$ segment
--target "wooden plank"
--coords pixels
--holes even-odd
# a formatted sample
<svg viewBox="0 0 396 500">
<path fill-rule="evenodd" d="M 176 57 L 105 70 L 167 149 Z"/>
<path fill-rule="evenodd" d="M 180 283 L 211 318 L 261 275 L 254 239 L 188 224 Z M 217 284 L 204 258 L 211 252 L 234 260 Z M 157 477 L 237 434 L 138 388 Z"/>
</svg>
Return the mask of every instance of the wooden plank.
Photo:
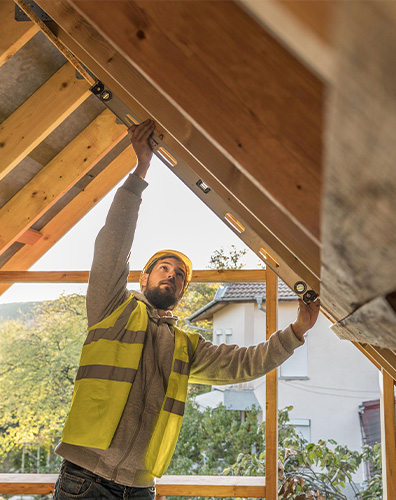
<svg viewBox="0 0 396 500">
<path fill-rule="evenodd" d="M 181 110 L 190 116 L 208 136 L 234 160 L 238 167 L 284 207 L 316 238 L 320 238 L 321 143 L 322 125 L 322 84 L 272 38 L 234 2 L 177 2 L 101 1 L 101 10 L 89 1 L 69 0 L 90 23 L 96 26 L 115 49 L 125 54 L 132 65 L 145 73 L 158 89 L 170 96 Z"/>
<path fill-rule="evenodd" d="M 0 5 L 1 33 L 0 42 L 0 67 L 22 47 L 39 31 L 37 27 L 28 22 L 18 22 L 14 20 L 15 4 L 12 0 L 1 0 Z"/>
<path fill-rule="evenodd" d="M 65 2 L 39 0 L 40 4 L 65 31 L 57 29 L 56 33 L 67 46 L 133 110 L 143 119 L 147 117 L 149 112 L 158 122 L 158 129 L 164 136 L 164 142 L 191 166 L 204 181 L 228 203 L 232 203 L 237 215 L 241 215 L 267 243 L 269 251 L 277 257 L 283 258 L 292 269 L 315 289 L 319 289 L 318 282 L 320 263 L 320 252 L 318 242 L 310 236 L 294 217 L 289 214 L 278 202 L 270 197 L 263 186 L 257 184 L 240 170 L 238 164 L 213 145 L 191 119 L 180 111 L 167 97 L 159 92 L 137 69 L 133 67 L 123 55 L 115 50 Z"/>
<path fill-rule="evenodd" d="M 35 244 L 42 236 L 40 232 L 33 229 L 28 229 L 27 231 L 19 236 L 17 241 L 20 243 L 31 245 Z"/>
<path fill-rule="evenodd" d="M 380 403 L 381 403 L 381 433 L 382 455 L 383 498 L 383 500 L 393 500 L 396 489 L 396 440 L 395 417 L 395 405 L 394 380 L 384 369 L 382 372 L 382 387 Z"/>
<path fill-rule="evenodd" d="M 266 500 L 278 500 L 278 425 L 277 378 L 277 368 L 266 374 L 266 403 L 265 426 L 265 446 L 266 450 L 265 457 L 266 485 Z M 266 339 L 268 340 L 277 329 L 278 286 L 277 275 L 267 267 L 266 286 Z"/>
<path fill-rule="evenodd" d="M 263 478 L 255 477 L 229 476 L 164 476 L 157 480 L 157 495 L 184 496 L 203 496 L 226 497 L 242 497 L 265 498 L 265 482 Z M 55 482 L 58 476 L 55 474 L 0 474 L 0 494 L 49 494 L 53 492 Z"/>
<path fill-rule="evenodd" d="M 250 0 L 241 0 L 242 5 L 259 21 L 263 23 L 277 38 L 309 68 L 319 76 L 324 82 L 329 83 L 333 81 L 335 68 L 335 52 L 332 46 L 332 39 L 331 34 L 333 26 L 335 5 L 333 0 L 312 1 L 298 0 L 268 0 L 264 1 Z"/>
<path fill-rule="evenodd" d="M 88 87 L 85 81 L 76 79 L 75 69 L 67 62 L 45 83 L 10 116 L 0 125 L 0 181 L 27 155 L 90 95 Z"/>
<path fill-rule="evenodd" d="M 129 146 L 99 174 L 72 200 L 55 216 L 40 231 L 43 236 L 35 245 L 31 246 L 25 245 L 1 267 L 1 271 L 20 270 L 27 270 L 40 258 L 65 234 L 102 198 L 127 175 L 136 163 L 136 157 L 131 146 Z M 6 291 L 12 284 L 0 284 L 0 295 Z"/>
<path fill-rule="evenodd" d="M 0 283 L 88 283 L 89 271 L 0 271 Z M 262 282 L 266 276 L 266 270 L 248 270 L 243 269 L 239 270 L 193 270 L 192 282 L 205 282 L 209 283 L 226 282 Z M 131 270 L 127 281 L 137 283 L 139 281 L 141 270 Z"/>
<path fill-rule="evenodd" d="M 127 132 L 125 126 L 117 124 L 115 116 L 111 111 L 105 110 L 70 143 L 9 201 L 0 210 L 0 225 L 2 229 L 0 237 L 0 253 L 2 253 L 14 243 L 33 224 L 52 206 L 87 172 L 92 169 L 98 161 L 126 136 Z"/>
</svg>

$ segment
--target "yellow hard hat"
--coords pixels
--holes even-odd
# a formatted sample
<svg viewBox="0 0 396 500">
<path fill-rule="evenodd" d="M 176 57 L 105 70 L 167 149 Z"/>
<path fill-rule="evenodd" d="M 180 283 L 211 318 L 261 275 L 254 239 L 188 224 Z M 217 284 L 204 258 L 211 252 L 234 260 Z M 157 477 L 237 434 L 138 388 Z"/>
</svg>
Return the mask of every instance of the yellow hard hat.
<svg viewBox="0 0 396 500">
<path fill-rule="evenodd" d="M 178 251 L 172 250 L 162 250 L 155 253 L 149 260 L 144 267 L 141 273 L 141 278 L 143 274 L 144 274 L 159 260 L 168 257 L 173 257 L 181 261 L 184 265 L 186 269 L 186 273 L 185 280 L 183 288 L 183 295 L 186 290 L 192 278 L 192 265 L 191 261 L 187 256 L 182 253 Z"/>
</svg>

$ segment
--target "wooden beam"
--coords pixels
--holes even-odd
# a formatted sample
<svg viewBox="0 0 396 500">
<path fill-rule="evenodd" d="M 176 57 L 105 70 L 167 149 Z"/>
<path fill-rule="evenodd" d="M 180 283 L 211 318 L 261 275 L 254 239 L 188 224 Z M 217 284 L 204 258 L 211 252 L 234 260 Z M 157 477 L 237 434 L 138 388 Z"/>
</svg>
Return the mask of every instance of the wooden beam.
<svg viewBox="0 0 396 500">
<path fill-rule="evenodd" d="M 164 142 L 192 167 L 206 183 L 228 203 L 232 203 L 237 215 L 242 216 L 267 244 L 269 250 L 276 258 L 280 256 L 292 269 L 315 289 L 319 290 L 318 281 L 320 269 L 320 251 L 317 239 L 312 237 L 302 224 L 265 190 L 267 189 L 240 169 L 240 165 L 211 142 L 195 122 L 145 78 L 141 72 L 131 64 L 121 52 L 116 50 L 97 32 L 70 6 L 65 2 L 39 0 L 39 3 L 64 30 L 58 28 L 56 34 L 67 46 L 133 110 L 143 119 L 150 115 L 156 119 L 159 125 L 158 129 L 164 136 Z"/>
<path fill-rule="evenodd" d="M 40 232 L 33 229 L 28 229 L 28 230 L 19 236 L 17 240 L 20 243 L 28 244 L 29 245 L 34 245 L 38 240 L 42 238 L 42 234 Z"/>
<path fill-rule="evenodd" d="M 88 283 L 89 271 L 0 271 L 0 283 Z M 192 282 L 205 282 L 209 283 L 226 282 L 264 282 L 266 275 L 266 270 L 248 270 L 243 269 L 239 270 L 193 270 Z M 134 270 L 129 273 L 128 281 L 138 283 L 141 271 Z"/>
<path fill-rule="evenodd" d="M 396 440 L 395 417 L 395 404 L 394 381 L 387 372 L 383 370 L 382 373 L 381 408 L 381 434 L 382 454 L 383 500 L 393 500 L 396 489 Z"/>
<path fill-rule="evenodd" d="M 370 359 L 371 358 L 384 370 L 396 381 L 396 355 L 393 350 L 378 347 L 367 344 L 361 343 L 360 346 Z"/>
<path fill-rule="evenodd" d="M 266 403 L 265 426 L 265 449 L 266 493 L 266 500 L 278 500 L 278 412 L 277 389 L 277 368 L 266 374 Z M 266 338 L 268 341 L 270 337 L 277 329 L 278 284 L 276 274 L 267 268 L 266 285 Z"/>
<path fill-rule="evenodd" d="M 93 168 L 96 163 L 127 135 L 125 126 L 117 124 L 114 114 L 110 110 L 105 110 L 90 124 L 29 182 L 8 202 L 0 210 L 0 225 L 2 229 L 0 237 L 0 253 L 2 253 L 16 241 L 87 172 Z"/>
<path fill-rule="evenodd" d="M 74 68 L 67 62 L 9 117 L 0 125 L 0 180 L 4 177 L 47 136 L 91 94 L 85 81 L 76 79 Z"/>
<path fill-rule="evenodd" d="M 131 146 L 129 146 L 101 172 L 74 198 L 55 216 L 41 229 L 42 237 L 35 245 L 31 246 L 25 245 L 2 266 L 1 271 L 22 270 L 27 270 L 39 259 L 66 233 L 104 196 L 125 177 L 128 173 L 136 164 L 136 157 Z M 4 293 L 11 285 L 10 283 L 5 284 L 0 284 L 0 295 Z"/>
<path fill-rule="evenodd" d="M 0 40 L 0 67 L 9 59 L 39 31 L 38 28 L 31 23 L 27 22 L 18 22 L 14 20 L 15 4 L 12 0 L 2 0 L 0 3 L 1 35 Z"/>
<path fill-rule="evenodd" d="M 263 478 L 257 477 L 235 476 L 192 476 L 164 476 L 158 480 L 156 485 L 157 495 L 184 496 L 238 497 L 265 498 L 265 482 Z M 45 495 L 53 492 L 55 482 L 58 476 L 57 474 L 0 474 L 0 494 L 22 494 Z"/>
</svg>

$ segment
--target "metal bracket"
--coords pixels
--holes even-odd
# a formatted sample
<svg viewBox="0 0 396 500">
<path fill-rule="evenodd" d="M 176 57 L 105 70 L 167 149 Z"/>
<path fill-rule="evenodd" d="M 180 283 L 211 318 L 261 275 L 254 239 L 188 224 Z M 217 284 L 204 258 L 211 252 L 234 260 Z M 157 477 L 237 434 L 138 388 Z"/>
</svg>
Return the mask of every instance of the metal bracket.
<svg viewBox="0 0 396 500">
<path fill-rule="evenodd" d="M 30 0 L 25 2 L 27 3 L 27 4 L 38 17 L 43 21 L 52 21 L 52 18 L 37 5 L 34 1 Z M 18 5 L 15 5 L 15 20 L 19 22 L 32 21 Z"/>
<path fill-rule="evenodd" d="M 199 178 L 193 169 L 164 143 L 162 135 L 158 136 L 153 134 L 150 140 L 154 154 L 188 187 L 224 222 L 230 221 L 224 216 L 233 211 L 224 200 L 207 185 L 204 180 Z M 140 118 L 133 112 L 107 87 L 101 81 L 97 81 L 89 90 L 116 115 L 117 123 L 122 123 L 128 127 L 141 122 Z M 272 265 L 270 260 L 265 261 L 294 291 L 307 305 L 317 298 L 318 294 L 281 260 L 277 258 L 276 263 Z M 263 259 L 262 247 L 266 246 L 265 242 L 243 222 L 243 232 L 239 231 L 233 224 L 229 224 L 230 228 L 257 254 L 259 258 Z"/>
</svg>

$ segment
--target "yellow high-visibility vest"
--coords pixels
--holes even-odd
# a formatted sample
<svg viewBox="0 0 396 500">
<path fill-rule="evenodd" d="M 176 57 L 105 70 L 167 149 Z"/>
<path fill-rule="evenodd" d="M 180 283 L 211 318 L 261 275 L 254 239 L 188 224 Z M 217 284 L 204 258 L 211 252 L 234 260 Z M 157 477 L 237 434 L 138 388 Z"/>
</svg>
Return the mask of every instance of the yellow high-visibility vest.
<svg viewBox="0 0 396 500">
<path fill-rule="evenodd" d="M 106 450 L 110 445 L 120 420 L 140 362 L 148 321 L 147 306 L 132 295 L 109 316 L 97 324 L 88 329 L 88 335 L 82 350 L 79 369 L 76 378 L 70 411 L 62 435 L 62 441 L 69 444 Z M 188 352 L 188 338 L 191 342 L 194 352 L 198 343 L 199 335 L 186 333 L 174 327 L 175 337 L 175 346 L 172 363 L 172 368 L 163 404 L 147 450 L 146 465 L 149 472 L 156 477 L 161 477 L 169 464 L 174 451 L 182 422 L 190 368 L 190 360 Z"/>
</svg>

